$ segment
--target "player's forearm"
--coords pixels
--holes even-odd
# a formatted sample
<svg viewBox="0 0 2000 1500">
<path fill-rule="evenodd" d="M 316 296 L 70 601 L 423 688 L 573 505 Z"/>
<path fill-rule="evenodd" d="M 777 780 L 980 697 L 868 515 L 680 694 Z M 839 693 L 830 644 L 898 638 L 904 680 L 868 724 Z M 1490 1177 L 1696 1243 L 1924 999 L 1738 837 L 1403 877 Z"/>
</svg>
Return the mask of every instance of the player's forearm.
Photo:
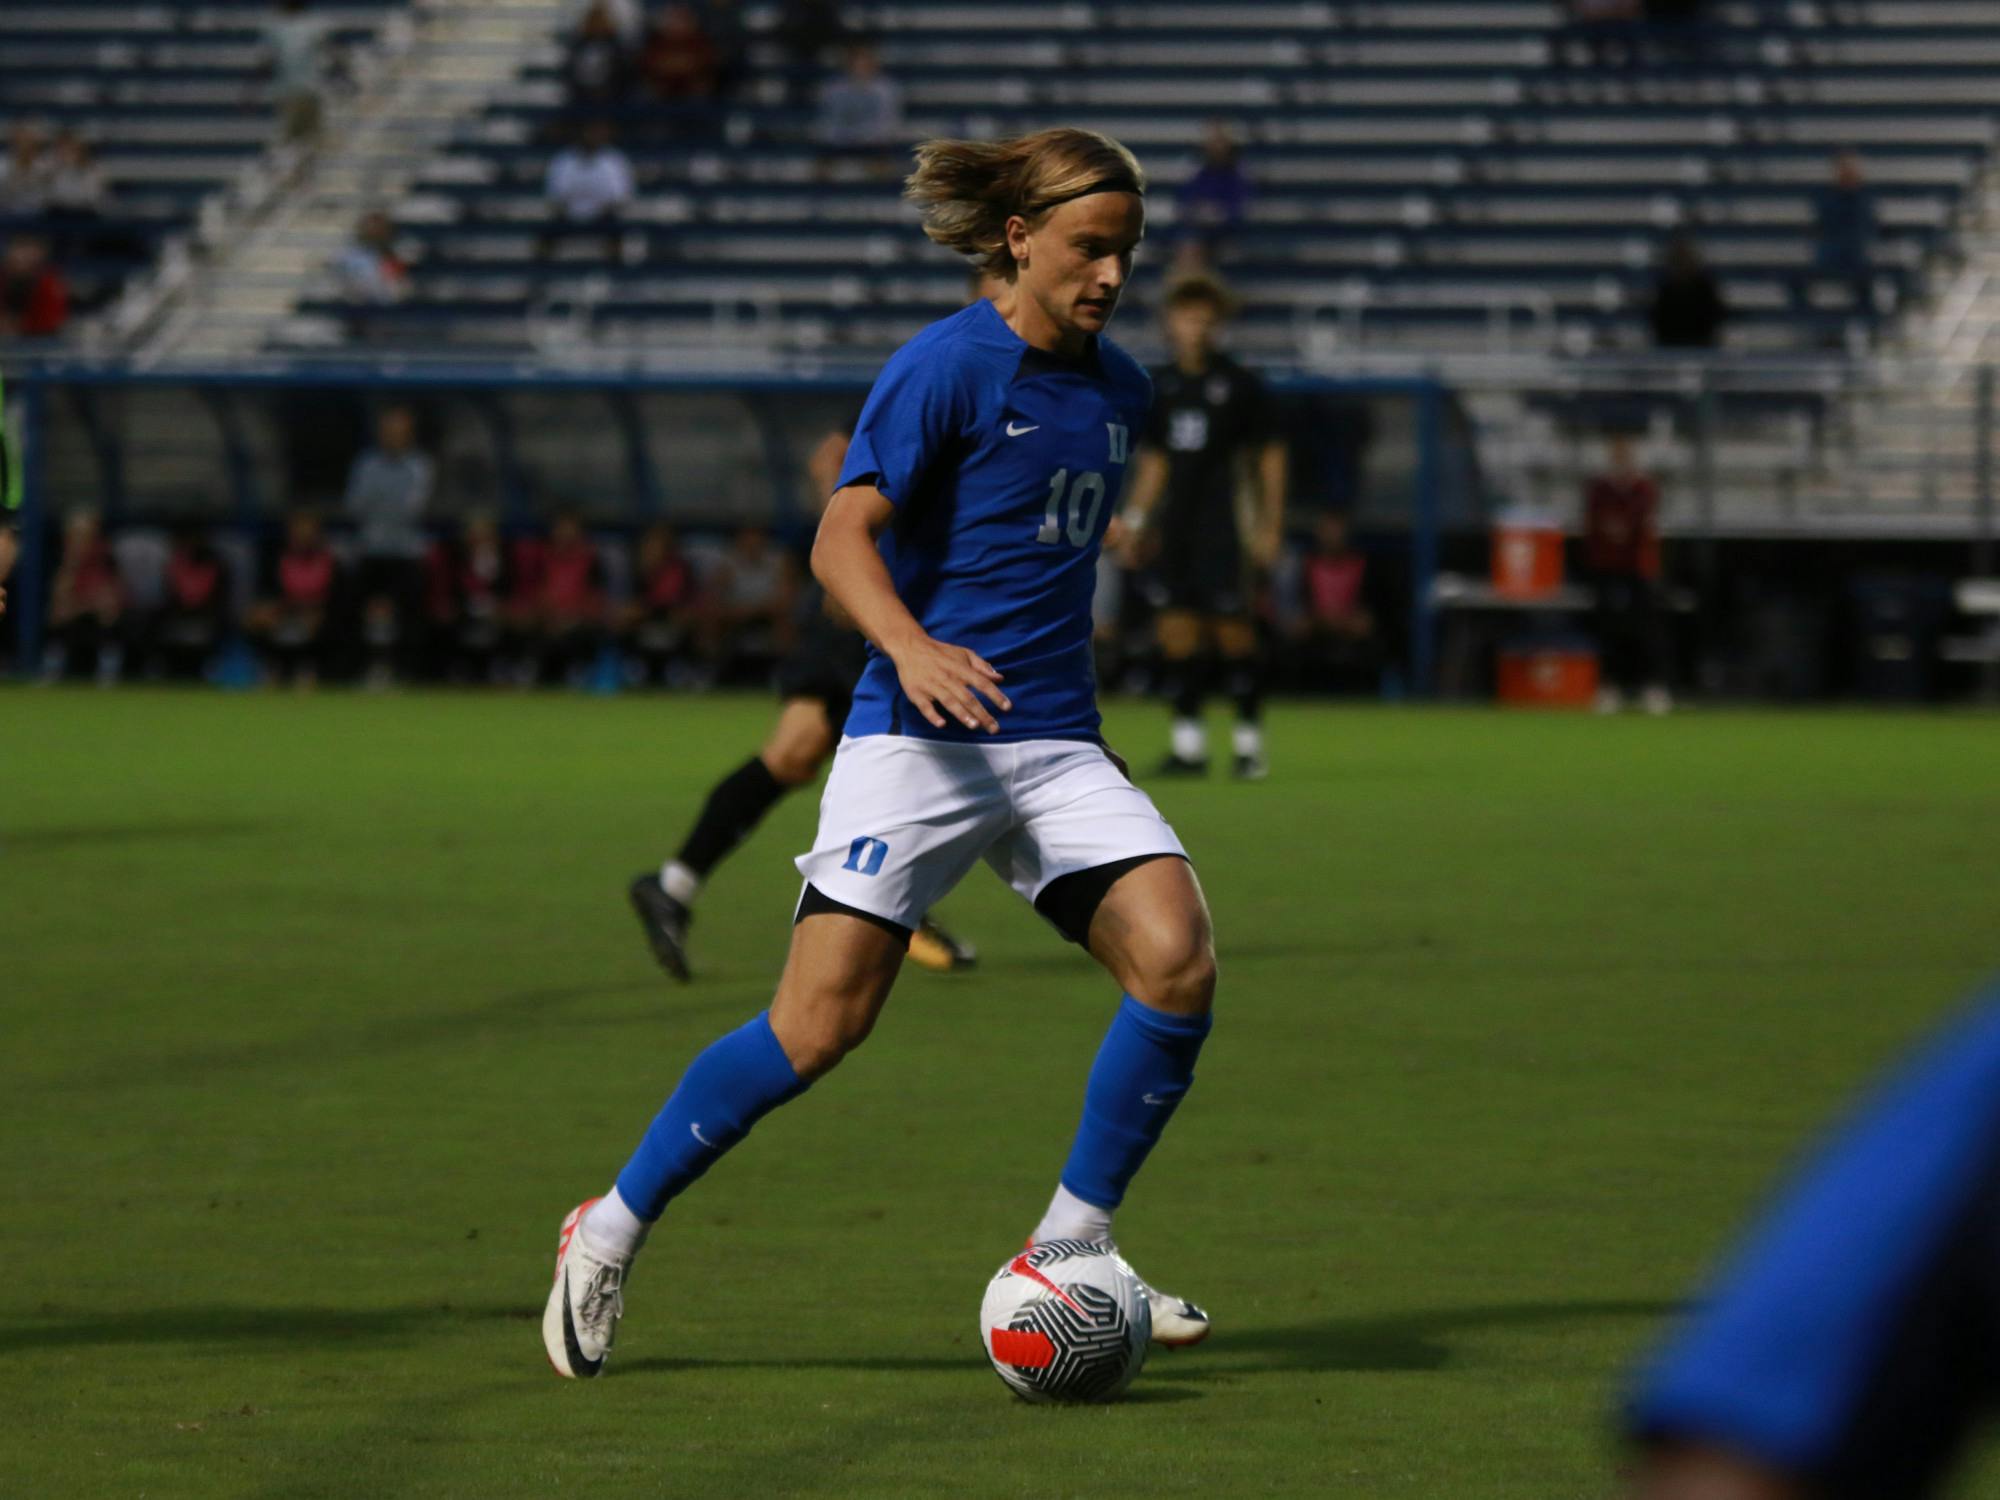
<svg viewBox="0 0 2000 1500">
<path fill-rule="evenodd" d="M 1154 511 L 1163 492 L 1168 474 L 1168 466 L 1163 456 L 1151 449 L 1142 449 L 1129 494 L 1120 516 L 1127 527 L 1136 531 L 1144 526 Z"/>
<path fill-rule="evenodd" d="M 920 624 L 896 594 L 893 581 L 876 544 L 876 535 L 856 507 L 842 506 L 839 499 L 855 492 L 843 490 L 828 510 L 817 533 L 811 555 L 812 572 L 832 600 L 874 644 L 892 657 L 927 638 Z"/>
<path fill-rule="evenodd" d="M 1282 534 L 1288 487 L 1288 452 L 1282 443 L 1268 444 L 1259 458 L 1260 518 L 1266 534 L 1274 539 Z"/>
</svg>

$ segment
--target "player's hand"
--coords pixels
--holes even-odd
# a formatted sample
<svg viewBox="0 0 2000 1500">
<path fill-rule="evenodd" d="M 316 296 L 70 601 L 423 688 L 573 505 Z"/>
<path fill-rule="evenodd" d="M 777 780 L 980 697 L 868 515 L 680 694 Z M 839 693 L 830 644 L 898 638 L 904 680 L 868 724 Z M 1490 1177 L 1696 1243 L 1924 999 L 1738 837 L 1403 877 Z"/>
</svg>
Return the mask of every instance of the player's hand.
<svg viewBox="0 0 2000 1500">
<path fill-rule="evenodd" d="M 968 728 L 996 734 L 999 726 L 989 706 L 1000 711 L 1011 710 L 1011 702 L 997 686 L 1003 675 L 975 652 L 924 637 L 917 644 L 891 656 L 904 693 L 933 727 L 945 728 L 948 719 Z"/>
</svg>

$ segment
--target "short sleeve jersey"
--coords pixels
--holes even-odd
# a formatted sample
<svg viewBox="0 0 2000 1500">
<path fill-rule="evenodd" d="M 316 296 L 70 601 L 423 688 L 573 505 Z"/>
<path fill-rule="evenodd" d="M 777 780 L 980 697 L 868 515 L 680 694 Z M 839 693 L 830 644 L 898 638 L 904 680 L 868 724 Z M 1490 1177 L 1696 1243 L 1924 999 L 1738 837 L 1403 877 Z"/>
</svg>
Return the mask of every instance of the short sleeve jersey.
<svg viewBox="0 0 2000 1500">
<path fill-rule="evenodd" d="M 1024 342 L 984 299 L 926 329 L 891 357 L 869 396 L 853 435 L 838 485 L 874 484 L 897 511 L 880 545 L 898 595 L 930 636 L 977 652 L 1002 672 L 1012 710 L 998 716 L 1003 740 L 1096 738 L 1099 726 L 1092 655 L 1092 601 L 1100 543 L 1125 481 L 1132 437 L 1144 423 L 1152 389 L 1144 369 L 1106 338 L 1093 339 L 1079 360 L 1063 360 Z M 991 741 L 983 732 L 931 726 L 903 696 L 892 662 L 872 646 L 845 730 L 851 736 L 892 733 L 938 739 Z"/>
<path fill-rule="evenodd" d="M 1240 459 L 1275 437 L 1267 392 L 1257 375 L 1228 357 L 1215 354 L 1201 374 L 1189 376 L 1176 365 L 1163 366 L 1152 373 L 1156 395 L 1144 441 L 1164 454 L 1168 463 L 1168 479 L 1158 520 L 1163 525 L 1204 527 L 1210 523 L 1233 525 Z"/>
</svg>

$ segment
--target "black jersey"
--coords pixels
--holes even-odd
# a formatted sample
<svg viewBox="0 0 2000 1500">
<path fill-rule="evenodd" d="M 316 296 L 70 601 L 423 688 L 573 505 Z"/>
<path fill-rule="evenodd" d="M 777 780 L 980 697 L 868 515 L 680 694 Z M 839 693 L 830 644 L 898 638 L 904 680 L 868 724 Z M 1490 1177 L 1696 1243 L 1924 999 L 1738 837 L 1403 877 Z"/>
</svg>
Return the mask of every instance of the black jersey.
<svg viewBox="0 0 2000 1500">
<path fill-rule="evenodd" d="M 1225 355 L 1213 354 L 1202 374 L 1189 376 L 1174 364 L 1153 371 L 1155 397 L 1143 440 L 1160 450 L 1168 461 L 1168 479 L 1155 519 L 1169 531 L 1191 530 L 1234 537 L 1236 530 L 1235 500 L 1242 459 L 1259 451 L 1275 434 L 1265 387 L 1256 374 Z"/>
</svg>

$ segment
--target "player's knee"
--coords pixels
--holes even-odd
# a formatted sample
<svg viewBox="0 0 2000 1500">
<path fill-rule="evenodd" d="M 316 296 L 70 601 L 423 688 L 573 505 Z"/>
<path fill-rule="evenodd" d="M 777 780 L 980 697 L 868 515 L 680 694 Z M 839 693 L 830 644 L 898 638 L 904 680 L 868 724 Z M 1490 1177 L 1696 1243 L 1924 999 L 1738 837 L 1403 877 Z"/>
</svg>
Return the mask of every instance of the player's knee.
<svg viewBox="0 0 2000 1500">
<path fill-rule="evenodd" d="M 1204 928 L 1191 926 L 1154 936 L 1138 953 L 1131 991 L 1136 998 L 1158 1010 L 1179 1015 L 1203 1015 L 1211 1011 L 1218 973 L 1212 942 Z"/>
<path fill-rule="evenodd" d="M 782 786 L 794 787 L 810 782 L 816 775 L 825 754 L 815 746 L 797 741 L 785 741 L 766 745 L 760 756 L 773 779 Z"/>
<path fill-rule="evenodd" d="M 827 1073 L 865 1040 L 872 1029 L 873 1017 L 834 1006 L 816 1008 L 778 1033 L 780 1043 L 800 1079 L 810 1081 Z"/>
</svg>

